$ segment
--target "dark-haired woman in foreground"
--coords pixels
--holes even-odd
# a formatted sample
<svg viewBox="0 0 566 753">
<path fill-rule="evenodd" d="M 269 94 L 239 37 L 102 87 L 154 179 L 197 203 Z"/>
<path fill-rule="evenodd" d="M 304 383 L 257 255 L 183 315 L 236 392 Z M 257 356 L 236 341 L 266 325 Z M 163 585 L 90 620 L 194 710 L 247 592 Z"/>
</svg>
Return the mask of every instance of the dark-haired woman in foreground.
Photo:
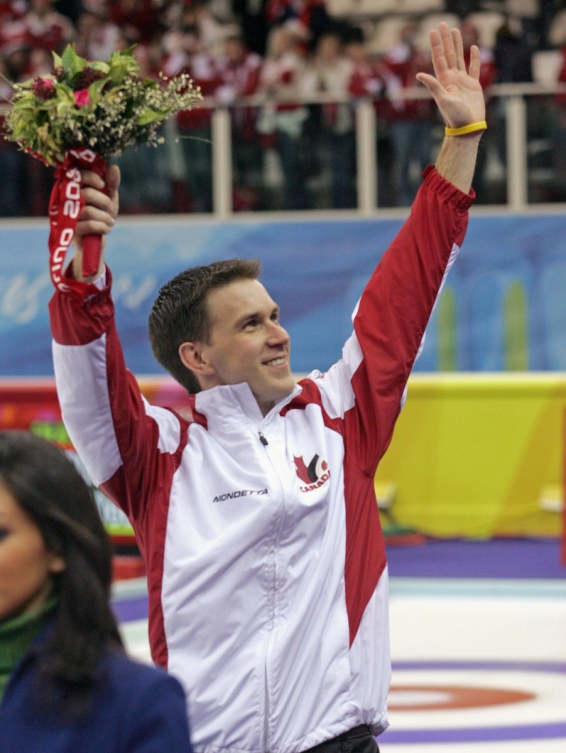
<svg viewBox="0 0 566 753">
<path fill-rule="evenodd" d="M 71 461 L 56 446 L 25 432 L 0 432 L 0 753 L 191 753 L 184 695 L 179 683 L 161 671 L 130 661 L 125 654 L 109 601 L 111 578 L 111 548 L 90 491 Z"/>
</svg>

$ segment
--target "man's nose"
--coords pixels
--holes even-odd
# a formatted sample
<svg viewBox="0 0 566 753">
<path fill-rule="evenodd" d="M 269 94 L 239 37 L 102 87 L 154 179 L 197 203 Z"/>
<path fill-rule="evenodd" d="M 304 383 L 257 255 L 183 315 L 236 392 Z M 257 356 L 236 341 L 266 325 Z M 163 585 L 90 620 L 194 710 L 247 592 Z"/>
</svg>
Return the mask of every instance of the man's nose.
<svg viewBox="0 0 566 753">
<path fill-rule="evenodd" d="M 270 322 L 269 326 L 268 343 L 270 346 L 274 346 L 285 345 L 290 341 L 290 337 L 286 330 L 282 326 L 276 322 Z"/>
</svg>

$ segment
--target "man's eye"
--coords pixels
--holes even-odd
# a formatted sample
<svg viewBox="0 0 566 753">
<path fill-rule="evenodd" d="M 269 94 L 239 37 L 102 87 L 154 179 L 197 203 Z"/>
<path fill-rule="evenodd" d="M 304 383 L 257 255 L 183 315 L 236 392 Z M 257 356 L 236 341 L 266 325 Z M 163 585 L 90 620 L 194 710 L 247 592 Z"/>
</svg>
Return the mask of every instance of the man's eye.
<svg viewBox="0 0 566 753">
<path fill-rule="evenodd" d="M 4 528 L 0 528 L 0 542 L 8 536 L 9 532 L 8 530 Z"/>
<path fill-rule="evenodd" d="M 254 320 L 250 320 L 244 325 L 246 329 L 247 328 L 256 326 L 257 322 L 257 320 L 253 319 Z"/>
</svg>

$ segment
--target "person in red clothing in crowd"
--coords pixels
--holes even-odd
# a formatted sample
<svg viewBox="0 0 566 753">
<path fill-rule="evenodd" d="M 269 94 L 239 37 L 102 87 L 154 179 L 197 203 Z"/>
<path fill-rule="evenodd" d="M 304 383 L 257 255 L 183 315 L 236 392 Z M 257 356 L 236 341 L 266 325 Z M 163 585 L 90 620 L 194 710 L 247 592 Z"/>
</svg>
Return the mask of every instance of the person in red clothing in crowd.
<svg viewBox="0 0 566 753">
<path fill-rule="evenodd" d="M 300 47 L 301 37 L 285 25 L 273 29 L 268 40 L 268 50 L 260 76 L 260 92 L 274 100 L 263 107 L 258 122 L 258 131 L 265 137 L 265 141 L 274 138 L 284 180 L 284 190 L 283 205 L 285 209 L 305 209 L 309 207 L 309 201 L 306 189 L 306 183 L 303 141 L 304 125 L 308 117 L 308 109 L 298 101 L 302 94 L 305 72 L 305 61 Z"/>
<path fill-rule="evenodd" d="M 305 93 L 314 95 L 321 94 L 335 95 L 337 101 L 324 103 L 320 107 L 321 138 L 317 140 L 322 148 L 320 152 L 321 161 L 328 163 L 331 178 L 330 193 L 330 202 L 333 209 L 355 208 L 355 145 L 354 114 L 351 104 L 343 99 L 348 96 L 348 89 L 353 69 L 353 62 L 345 55 L 341 39 L 336 33 L 328 33 L 320 39 L 305 76 Z"/>
<path fill-rule="evenodd" d="M 376 115 L 376 134 L 378 165 L 378 200 L 379 206 L 393 206 L 392 172 L 394 159 L 393 154 L 393 148 L 387 126 L 391 109 L 391 102 L 384 96 L 388 80 L 393 78 L 393 74 L 379 59 L 370 57 L 361 37 L 352 39 L 345 45 L 345 51 L 353 66 L 347 92 L 356 99 L 367 98 L 372 99 Z"/>
<path fill-rule="evenodd" d="M 25 73 L 26 78 L 31 79 L 40 76 L 46 75 L 51 73 L 53 69 L 53 58 L 51 52 L 41 47 L 30 49 L 29 58 L 29 63 Z"/>
<path fill-rule="evenodd" d="M 24 17 L 27 11 L 27 3 L 17 0 L 13 2 L 0 2 L 0 52 L 5 58 L 8 69 L 8 78 L 13 81 L 18 81 L 20 72 L 27 65 L 26 28 Z"/>
<path fill-rule="evenodd" d="M 374 59 L 370 57 L 362 39 L 352 39 L 345 46 L 345 51 L 352 64 L 351 74 L 348 89 L 351 95 L 358 98 L 365 97 L 377 97 L 381 94 L 385 87 L 385 82 L 382 73 L 384 66 Z"/>
<path fill-rule="evenodd" d="M 179 113 L 176 121 L 184 158 L 185 181 L 188 200 L 177 197 L 177 205 L 185 211 L 200 212 L 212 212 L 212 169 L 211 128 L 212 108 L 201 106 Z M 194 26 L 170 32 L 164 37 L 165 57 L 162 64 L 162 71 L 167 76 L 173 76 L 185 72 L 189 74 L 205 98 L 214 97 L 216 90 L 223 84 L 217 61 L 205 50 L 201 42 L 198 27 Z"/>
<path fill-rule="evenodd" d="M 396 95 L 399 89 L 417 87 L 416 73 L 431 71 L 430 54 L 421 51 L 416 47 L 417 27 L 411 23 L 402 28 L 400 41 L 383 60 L 392 75 L 387 78 L 387 92 L 392 104 L 389 114 L 390 120 L 389 128 L 394 148 L 395 163 L 394 168 L 394 179 L 398 205 L 411 206 L 420 182 L 420 175 L 430 161 L 432 141 L 432 129 L 435 118 L 434 102 L 430 98 L 414 99 L 406 99 Z M 412 180 L 410 173 L 411 163 L 416 161 L 419 167 L 419 180 Z"/>
<path fill-rule="evenodd" d="M 256 92 L 259 84 L 262 61 L 259 55 L 248 50 L 241 36 L 237 35 L 227 38 L 224 47 L 224 54 L 218 62 L 222 84 L 216 92 L 216 98 L 223 103 L 230 103 L 239 98 L 250 96 Z"/>
<path fill-rule="evenodd" d="M 27 9 L 27 3 L 23 0 L 9 0 L 0 2 L 0 26 L 2 26 L 6 23 L 10 23 L 24 16 Z"/>
<path fill-rule="evenodd" d="M 282 25 L 289 21 L 298 21 L 309 33 L 308 40 L 310 50 L 315 49 L 320 38 L 325 34 L 339 30 L 340 24 L 330 17 L 326 9 L 325 0 L 268 0 L 265 11 L 269 26 Z"/>
<path fill-rule="evenodd" d="M 157 31 L 163 31 L 160 20 L 160 4 L 154 0 L 118 0 L 107 4 L 110 20 L 117 26 L 122 28 L 126 37 L 136 42 L 150 42 Z"/>
<path fill-rule="evenodd" d="M 49 51 L 61 52 L 68 42 L 74 41 L 75 33 L 74 29 L 69 19 L 53 9 L 54 0 L 31 0 L 31 6 L 30 10 L 23 19 L 26 27 L 26 41 L 30 48 L 42 48 Z"/>
<path fill-rule="evenodd" d="M 489 96 L 489 88 L 496 80 L 497 70 L 495 56 L 490 49 L 480 45 L 479 34 L 475 25 L 470 20 L 463 20 L 460 29 L 462 37 L 465 63 L 469 66 L 472 45 L 478 46 L 480 57 L 480 76 L 479 80 L 485 93 L 488 121 L 490 121 L 493 108 L 498 106 L 498 102 L 492 103 Z M 476 193 L 476 202 L 480 204 L 491 203 L 491 199 L 487 192 L 485 173 L 487 162 L 488 150 L 496 135 L 497 129 L 489 129 L 479 147 L 473 186 Z"/>
<path fill-rule="evenodd" d="M 480 53 L 480 76 L 479 80 L 484 90 L 495 82 L 496 75 L 496 66 L 494 54 L 490 49 L 483 47 L 480 43 L 478 30 L 474 24 L 468 20 L 464 20 L 461 25 L 460 29 L 462 37 L 465 64 L 469 67 L 471 55 L 471 47 L 477 45 Z"/>
<path fill-rule="evenodd" d="M 119 47 L 122 34 L 118 26 L 110 21 L 104 9 L 100 9 L 84 12 L 80 15 L 77 25 L 77 34 L 76 47 L 79 54 L 89 60 L 105 60 Z"/>
<path fill-rule="evenodd" d="M 196 27 L 201 46 L 212 56 L 218 58 L 223 55 L 225 39 L 239 30 L 237 25 L 220 22 L 213 13 L 207 0 L 187 0 L 186 5 L 181 9 L 180 18 L 173 20 L 172 28 L 180 31 L 185 34 L 189 33 L 192 28 Z"/>
<path fill-rule="evenodd" d="M 248 210 L 257 208 L 259 199 L 258 192 L 261 186 L 261 169 L 262 155 L 261 144 L 257 138 L 256 123 L 257 109 L 238 106 L 236 100 L 256 94 L 259 86 L 262 60 L 258 54 L 248 50 L 241 36 L 233 36 L 226 39 L 223 56 L 217 61 L 222 82 L 215 93 L 216 99 L 223 104 L 236 103 L 231 109 L 232 129 L 232 154 L 234 182 L 234 210 Z"/>
</svg>

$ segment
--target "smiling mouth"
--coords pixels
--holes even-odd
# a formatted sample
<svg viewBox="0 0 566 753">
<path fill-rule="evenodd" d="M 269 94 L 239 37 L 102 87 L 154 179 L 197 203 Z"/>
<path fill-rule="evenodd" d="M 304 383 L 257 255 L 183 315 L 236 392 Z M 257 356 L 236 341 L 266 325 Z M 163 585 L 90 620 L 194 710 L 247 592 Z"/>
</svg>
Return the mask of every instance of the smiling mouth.
<svg viewBox="0 0 566 753">
<path fill-rule="evenodd" d="M 280 366 L 284 365 L 288 362 L 287 361 L 286 357 L 282 356 L 271 359 L 271 360 L 264 362 L 264 365 L 269 366 Z"/>
</svg>

